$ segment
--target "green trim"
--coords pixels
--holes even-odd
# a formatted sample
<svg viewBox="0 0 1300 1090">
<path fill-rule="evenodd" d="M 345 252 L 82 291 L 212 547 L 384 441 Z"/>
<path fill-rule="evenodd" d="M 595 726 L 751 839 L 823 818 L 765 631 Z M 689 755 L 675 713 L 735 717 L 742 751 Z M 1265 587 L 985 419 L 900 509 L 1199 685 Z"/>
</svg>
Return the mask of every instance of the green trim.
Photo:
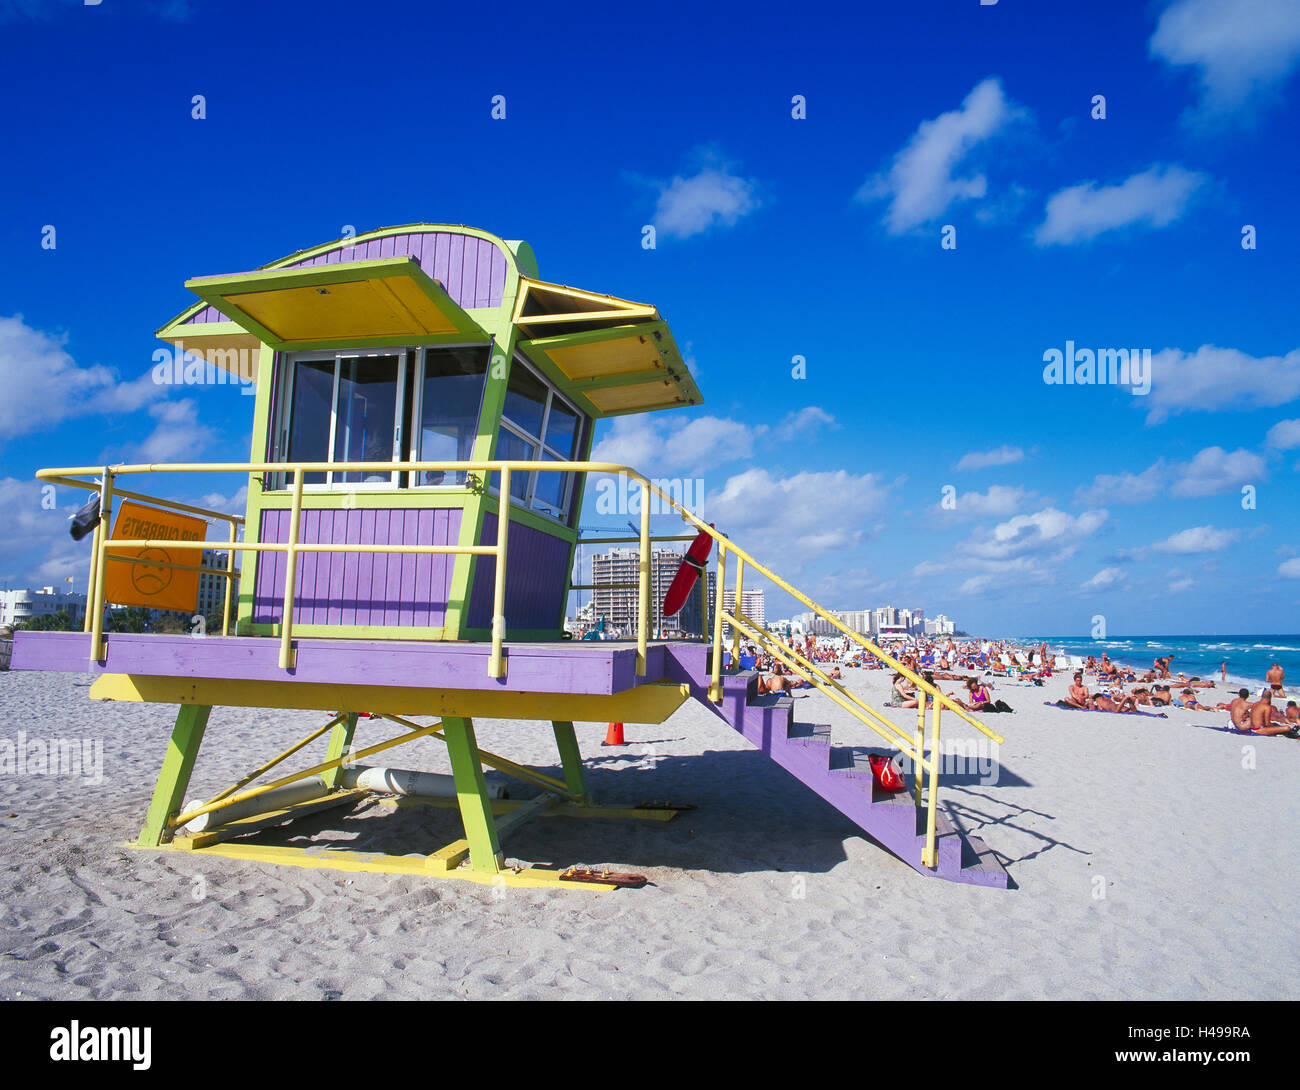
<svg viewBox="0 0 1300 1090">
<path fill-rule="evenodd" d="M 192 334 L 197 338 L 214 335 L 248 335 L 248 330 L 238 323 L 228 319 L 224 321 L 193 324 L 191 325 L 177 319 L 156 331 L 155 336 L 164 340 L 184 340 L 186 334 Z M 199 306 L 200 310 L 210 304 L 200 302 Z"/>
<path fill-rule="evenodd" d="M 170 837 L 166 822 L 184 806 L 184 798 L 212 708 L 206 705 L 180 705 L 176 720 L 144 824 L 139 835 L 138 844 L 143 847 L 157 847 Z"/>
<path fill-rule="evenodd" d="M 275 367 L 276 352 L 264 343 L 259 354 L 258 374 L 251 431 L 249 461 L 255 463 L 267 461 L 268 432 L 273 414 L 271 398 Z M 249 634 L 252 620 L 258 565 L 258 553 L 245 553 L 240 555 L 242 572 L 239 584 L 239 600 L 236 623 L 236 635 Z M 248 478 L 245 517 L 245 536 L 252 532 L 260 537 L 261 512 L 263 505 L 262 475 L 250 473 Z"/>
<path fill-rule="evenodd" d="M 472 720 L 460 717 L 443 717 L 442 725 L 449 756 L 472 869 L 481 873 L 496 873 L 505 865 L 483 771 Z"/>
<path fill-rule="evenodd" d="M 552 724 L 568 791 L 584 806 L 592 805 L 593 801 L 573 723 L 568 721 L 553 721 Z"/>
<path fill-rule="evenodd" d="M 535 346 L 545 351 L 551 348 L 564 348 L 627 338 L 631 336 L 652 335 L 657 332 L 663 334 L 658 343 L 660 357 L 664 358 L 664 348 L 677 352 L 667 321 L 661 319 L 635 321 L 602 329 L 583 331 L 565 334 L 555 334 L 542 337 L 521 339 L 521 344 L 525 347 Z"/>
<path fill-rule="evenodd" d="M 294 636 L 318 638 L 356 638 L 386 640 L 424 640 L 443 641 L 449 638 L 445 627 L 329 624 L 295 623 L 291 629 Z M 278 637 L 281 633 L 281 623 L 250 623 L 248 627 L 250 635 Z"/>
<path fill-rule="evenodd" d="M 348 750 L 351 744 L 359 717 L 358 713 L 350 713 L 333 728 L 326 756 L 326 762 L 342 757 Z M 332 790 L 338 787 L 342 769 L 341 765 L 327 770 L 319 775 L 326 787 Z"/>
<path fill-rule="evenodd" d="M 341 489 L 311 492 L 304 490 L 301 510 L 322 509 L 396 509 L 400 508 L 443 509 L 465 509 L 477 498 L 466 490 L 398 489 L 364 492 L 359 490 L 354 493 Z M 262 492 L 261 510 L 280 510 L 292 508 L 292 492 L 284 490 Z"/>
<path fill-rule="evenodd" d="M 542 629 L 518 629 L 511 627 L 508 631 L 508 640 L 516 642 L 564 642 L 562 631 L 556 628 Z M 491 641 L 491 628 L 466 628 L 460 638 L 462 642 L 478 643 Z"/>
</svg>

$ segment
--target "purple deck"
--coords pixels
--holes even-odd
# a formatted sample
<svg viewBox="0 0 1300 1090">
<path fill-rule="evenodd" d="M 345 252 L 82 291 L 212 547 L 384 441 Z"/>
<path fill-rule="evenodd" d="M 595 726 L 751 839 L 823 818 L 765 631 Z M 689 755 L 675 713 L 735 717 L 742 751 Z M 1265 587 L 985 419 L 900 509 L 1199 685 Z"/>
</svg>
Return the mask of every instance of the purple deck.
<svg viewBox="0 0 1300 1090">
<path fill-rule="evenodd" d="M 107 656 L 102 663 L 89 663 L 90 635 L 78 632 L 18 632 L 12 655 L 12 669 L 221 679 L 555 693 L 612 694 L 666 677 L 665 644 L 649 646 L 646 677 L 636 677 L 636 645 L 601 641 L 566 641 L 506 644 L 507 677 L 499 679 L 488 677 L 489 644 L 308 638 L 296 639 L 297 665 L 288 671 L 278 666 L 279 638 L 270 637 L 235 637 L 106 633 Z"/>
</svg>

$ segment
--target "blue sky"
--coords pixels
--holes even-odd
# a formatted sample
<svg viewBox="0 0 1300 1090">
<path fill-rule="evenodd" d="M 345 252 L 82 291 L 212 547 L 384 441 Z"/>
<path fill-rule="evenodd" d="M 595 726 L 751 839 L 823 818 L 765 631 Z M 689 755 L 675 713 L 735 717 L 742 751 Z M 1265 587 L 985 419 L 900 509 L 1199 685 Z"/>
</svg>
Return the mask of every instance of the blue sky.
<svg viewBox="0 0 1300 1090">
<path fill-rule="evenodd" d="M 828 607 L 921 606 L 975 632 L 1086 633 L 1102 614 L 1111 633 L 1295 632 L 1300 626 L 1300 331 L 1295 303 L 1300 242 L 1300 4 L 1293 0 L 873 4 L 851 14 L 818 4 L 699 13 L 690 5 L 552 9 L 496 5 L 489 19 L 418 3 L 275 5 L 205 0 L 82 3 L 0 0 L 0 83 L 8 153 L 0 187 L 0 411 L 1 579 L 11 586 L 85 578 L 84 548 L 66 538 L 66 511 L 42 509 L 36 468 L 127 460 L 245 459 L 252 401 L 229 388 L 171 389 L 150 382 L 155 329 L 189 303 L 185 278 L 252 268 L 341 234 L 414 221 L 466 223 L 533 244 L 543 277 L 657 304 L 695 368 L 705 406 L 600 425 L 598 452 L 657 476 L 703 478 L 705 515 Z M 1044 353 L 1078 349 L 1149 348 L 1152 387 L 1045 384 Z M 185 497 L 234 495 L 239 481 L 192 482 Z M 492 96 L 506 96 L 506 119 L 490 118 Z M 768 617 L 787 614 L 789 599 L 773 594 Z M 191 118 L 193 95 L 206 96 L 206 118 Z"/>
</svg>

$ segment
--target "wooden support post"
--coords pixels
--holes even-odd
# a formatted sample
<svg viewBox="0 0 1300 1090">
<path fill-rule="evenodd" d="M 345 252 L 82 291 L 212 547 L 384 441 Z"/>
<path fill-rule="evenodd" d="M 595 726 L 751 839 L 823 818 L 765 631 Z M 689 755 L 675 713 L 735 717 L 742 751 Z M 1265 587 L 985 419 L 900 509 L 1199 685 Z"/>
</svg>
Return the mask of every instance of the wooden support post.
<svg viewBox="0 0 1300 1090">
<path fill-rule="evenodd" d="M 553 721 L 553 727 L 558 750 L 560 755 L 567 789 L 573 797 L 583 805 L 592 805 L 593 801 L 575 732 L 573 723 L 569 721 Z"/>
<path fill-rule="evenodd" d="M 442 725 L 452 769 L 472 869 L 482 873 L 496 873 L 502 869 L 504 862 L 478 750 L 472 719 L 459 717 L 443 717 Z"/>
<path fill-rule="evenodd" d="M 175 725 L 146 819 L 137 841 L 141 847 L 158 847 L 162 842 L 168 818 L 184 805 L 184 797 L 212 707 L 204 705 L 182 705 L 179 709 Z"/>
<path fill-rule="evenodd" d="M 326 760 L 331 761 L 344 756 L 351 745 L 358 719 L 358 713 L 348 713 L 344 719 L 335 725 L 331 734 Z M 337 788 L 343 765 L 337 765 L 321 773 L 321 779 L 328 788 L 333 789 Z"/>
</svg>

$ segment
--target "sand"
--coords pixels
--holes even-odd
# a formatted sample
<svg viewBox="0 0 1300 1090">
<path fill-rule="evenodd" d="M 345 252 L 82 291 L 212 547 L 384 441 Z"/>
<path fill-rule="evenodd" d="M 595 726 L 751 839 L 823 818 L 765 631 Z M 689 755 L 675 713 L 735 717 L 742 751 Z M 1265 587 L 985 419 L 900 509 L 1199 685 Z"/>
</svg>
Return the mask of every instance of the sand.
<svg viewBox="0 0 1300 1090">
<path fill-rule="evenodd" d="M 577 724 L 595 792 L 606 803 L 669 799 L 699 806 L 670 824 L 537 819 L 506 840 L 506 855 L 536 863 L 610 865 L 648 875 L 651 887 L 614 893 L 496 888 L 455 881 L 310 870 L 122 847 L 139 830 L 171 725 L 164 706 L 91 703 L 83 674 L 0 673 L 1 738 L 78 738 L 103 742 L 103 779 L 0 774 L 3 894 L 0 898 L 0 999 L 638 998 L 1271 999 L 1296 997 L 1300 954 L 1283 916 L 1300 887 L 1288 845 L 1296 824 L 1300 741 L 1244 737 L 1195 728 L 1227 716 L 1170 709 L 1168 719 L 1068 712 L 1042 705 L 1065 692 L 1065 676 L 1040 687 L 997 686 L 1017 714 L 986 717 L 1007 738 L 995 764 L 950 775 L 941 799 L 952 815 L 1001 854 L 1017 888 L 1003 892 L 926 879 L 863 836 L 852 823 L 761 755 L 707 710 L 689 703 L 662 726 L 629 726 L 626 750 L 600 748 L 606 724 Z M 190 794 L 217 791 L 324 720 L 318 714 L 214 710 Z M 430 851 L 460 835 L 454 811 L 425 807 L 396 810 L 375 802 L 356 812 L 308 818 L 275 843 L 308 833 L 377 850 Z M 477 725 L 482 746 L 546 769 L 559 766 L 547 724 L 483 720 Z M 833 724 L 837 743 L 870 744 L 876 738 L 818 693 L 797 701 L 796 719 Z M 399 749 L 401 766 L 448 772 L 442 744 L 432 740 Z M 888 674 L 852 670 L 848 684 L 877 706 L 884 699 Z M 946 715 L 945 738 L 959 748 L 976 732 Z M 360 745 L 387 737 L 392 728 L 362 722 Z M 914 712 L 884 710 L 909 729 Z M 321 760 L 323 738 L 302 755 Z"/>
</svg>

